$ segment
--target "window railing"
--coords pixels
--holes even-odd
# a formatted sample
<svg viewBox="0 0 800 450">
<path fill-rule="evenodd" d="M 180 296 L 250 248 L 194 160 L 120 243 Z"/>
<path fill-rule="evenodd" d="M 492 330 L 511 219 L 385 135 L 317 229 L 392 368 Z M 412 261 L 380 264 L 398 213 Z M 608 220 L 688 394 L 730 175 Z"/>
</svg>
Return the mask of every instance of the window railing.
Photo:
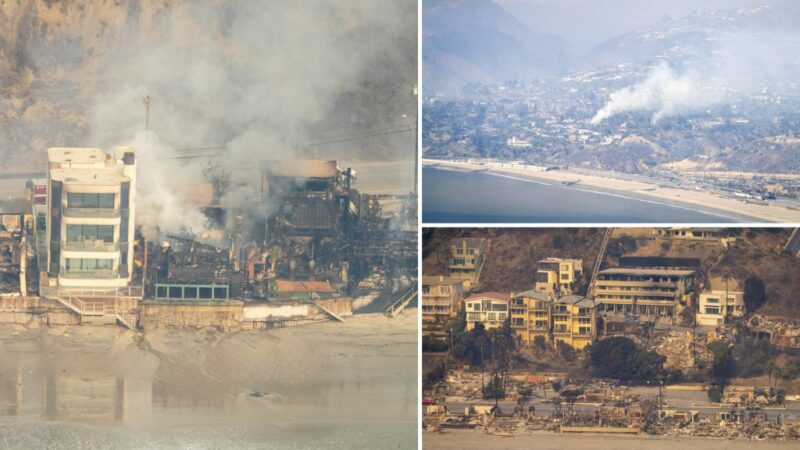
<svg viewBox="0 0 800 450">
<path fill-rule="evenodd" d="M 81 218 L 97 218 L 116 219 L 120 217 L 120 210 L 112 208 L 72 208 L 68 207 L 64 209 L 64 217 Z"/>
<path fill-rule="evenodd" d="M 69 279 L 112 279 L 119 278 L 119 272 L 112 269 L 77 270 L 68 271 L 65 267 L 61 266 L 60 276 Z"/>
<path fill-rule="evenodd" d="M 68 242 L 64 243 L 63 248 L 66 251 L 76 251 L 99 252 L 114 252 L 119 251 L 119 243 L 115 242 L 95 241 L 86 241 L 82 242 Z"/>
</svg>

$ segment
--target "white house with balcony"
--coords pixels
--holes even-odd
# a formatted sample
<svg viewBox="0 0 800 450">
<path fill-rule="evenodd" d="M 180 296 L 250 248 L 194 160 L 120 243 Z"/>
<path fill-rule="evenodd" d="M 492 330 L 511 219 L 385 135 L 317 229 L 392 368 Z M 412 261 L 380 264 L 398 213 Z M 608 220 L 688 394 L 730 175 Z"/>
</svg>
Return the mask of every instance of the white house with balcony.
<svg viewBox="0 0 800 450">
<path fill-rule="evenodd" d="M 717 277 L 710 280 L 710 289 L 703 291 L 699 296 L 699 310 L 696 316 L 696 322 L 698 325 L 711 326 L 720 326 L 724 324 L 726 317 L 741 317 L 745 314 L 744 295 L 743 288 L 740 287 L 740 283 L 735 279 Z"/>
<path fill-rule="evenodd" d="M 117 147 L 110 154 L 96 148 L 48 148 L 48 154 L 46 247 L 47 251 L 47 287 L 57 287 L 93 289 L 127 287 L 131 281 L 133 257 L 136 177 L 135 152 L 132 147 Z"/>
</svg>

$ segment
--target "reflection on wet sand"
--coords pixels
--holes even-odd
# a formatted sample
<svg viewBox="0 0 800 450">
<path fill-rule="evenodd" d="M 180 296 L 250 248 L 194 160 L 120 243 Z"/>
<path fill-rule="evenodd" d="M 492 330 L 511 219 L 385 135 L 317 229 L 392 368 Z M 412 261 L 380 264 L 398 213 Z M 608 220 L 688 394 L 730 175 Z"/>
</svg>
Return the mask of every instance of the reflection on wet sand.
<svg viewBox="0 0 800 450">
<path fill-rule="evenodd" d="M 67 436 L 72 444 L 109 446 L 174 448 L 192 446 L 255 447 L 280 447 L 290 443 L 305 447 L 380 447 L 389 440 L 395 448 L 416 448 L 417 383 L 416 364 L 416 311 L 412 309 L 392 320 L 380 315 L 359 316 L 343 324 L 330 323 L 312 327 L 226 334 L 213 332 L 165 330 L 140 336 L 117 328 L 81 327 L 33 330 L 0 328 L 0 447 L 50 446 L 52 435 Z M 32 426 L 29 433 L 10 433 L 28 425 Z"/>
</svg>

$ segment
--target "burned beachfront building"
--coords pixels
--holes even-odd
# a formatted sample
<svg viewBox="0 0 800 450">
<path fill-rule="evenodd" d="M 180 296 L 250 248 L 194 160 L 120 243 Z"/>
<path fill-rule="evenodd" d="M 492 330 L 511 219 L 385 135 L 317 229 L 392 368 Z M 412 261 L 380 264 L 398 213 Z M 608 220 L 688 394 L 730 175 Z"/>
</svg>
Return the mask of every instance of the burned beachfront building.
<svg viewBox="0 0 800 450">
<path fill-rule="evenodd" d="M 336 161 L 300 160 L 263 162 L 261 168 L 261 194 L 268 213 L 264 231 L 264 241 L 268 249 L 272 249 L 270 265 L 277 277 L 289 279 L 316 279 L 329 281 L 333 286 L 349 293 L 356 289 L 361 281 L 381 270 L 385 281 L 397 278 L 400 272 L 414 274 L 416 269 L 416 199 L 411 195 L 362 194 L 352 187 L 354 177 L 351 170 L 338 167 Z M 267 267 L 266 261 L 259 260 L 260 267 Z M 264 253 L 257 253 L 260 259 Z"/>
<path fill-rule="evenodd" d="M 325 287 L 310 289 L 301 301 L 318 303 L 329 298 L 351 298 L 378 292 L 382 293 L 377 304 L 388 305 L 413 288 L 416 269 L 416 204 L 414 196 L 361 194 L 352 187 L 352 171 L 338 167 L 336 161 L 302 160 L 265 161 L 261 164 L 259 196 L 237 204 L 228 204 L 202 209 L 208 220 L 203 235 L 168 235 L 149 243 L 147 259 L 147 288 L 145 294 L 151 303 L 194 304 L 212 303 L 218 305 L 233 301 L 276 304 L 298 302 L 294 296 L 282 295 L 277 286 L 302 284 Z"/>
<path fill-rule="evenodd" d="M 273 250 L 271 258 L 278 260 L 273 264 L 275 273 L 279 278 L 298 279 L 320 277 L 347 284 L 348 279 L 347 254 L 348 250 L 346 246 L 351 237 L 354 212 L 350 206 L 350 170 L 340 171 L 334 161 L 310 160 L 264 161 L 261 166 L 261 200 L 267 212 L 264 228 L 263 242 Z"/>
<path fill-rule="evenodd" d="M 14 213 L 0 213 L 0 296 L 26 296 L 28 280 L 28 256 L 24 214 Z"/>
</svg>

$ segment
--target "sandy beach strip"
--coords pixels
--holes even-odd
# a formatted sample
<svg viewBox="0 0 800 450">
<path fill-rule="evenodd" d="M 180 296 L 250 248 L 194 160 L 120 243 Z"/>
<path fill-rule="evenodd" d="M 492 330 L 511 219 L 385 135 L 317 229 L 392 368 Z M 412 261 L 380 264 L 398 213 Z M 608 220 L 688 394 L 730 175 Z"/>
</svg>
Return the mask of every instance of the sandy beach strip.
<svg viewBox="0 0 800 450">
<path fill-rule="evenodd" d="M 731 440 L 696 437 L 668 437 L 637 435 L 625 436 L 597 434 L 561 434 L 549 432 L 535 432 L 507 437 L 488 434 L 481 430 L 449 430 L 443 433 L 435 432 L 423 432 L 422 438 L 424 450 L 477 449 L 485 450 L 506 449 L 520 449 L 555 450 L 570 449 L 593 450 L 682 450 L 688 448 L 701 448 L 705 450 L 742 450 L 755 449 L 772 450 L 797 449 L 798 441 L 767 441 Z"/>
<path fill-rule="evenodd" d="M 800 223 L 800 212 L 772 204 L 756 204 L 704 191 L 696 191 L 662 186 L 652 183 L 614 178 L 612 173 L 590 173 L 577 170 L 553 170 L 549 171 L 512 167 L 487 167 L 486 164 L 426 159 L 421 162 L 427 166 L 473 171 L 480 170 L 492 173 L 517 176 L 544 182 L 549 182 L 554 185 L 577 182 L 573 186 L 591 187 L 600 191 L 636 195 L 645 198 L 651 198 L 679 204 L 691 205 L 729 213 L 749 218 L 755 222 L 792 223 Z"/>
</svg>

